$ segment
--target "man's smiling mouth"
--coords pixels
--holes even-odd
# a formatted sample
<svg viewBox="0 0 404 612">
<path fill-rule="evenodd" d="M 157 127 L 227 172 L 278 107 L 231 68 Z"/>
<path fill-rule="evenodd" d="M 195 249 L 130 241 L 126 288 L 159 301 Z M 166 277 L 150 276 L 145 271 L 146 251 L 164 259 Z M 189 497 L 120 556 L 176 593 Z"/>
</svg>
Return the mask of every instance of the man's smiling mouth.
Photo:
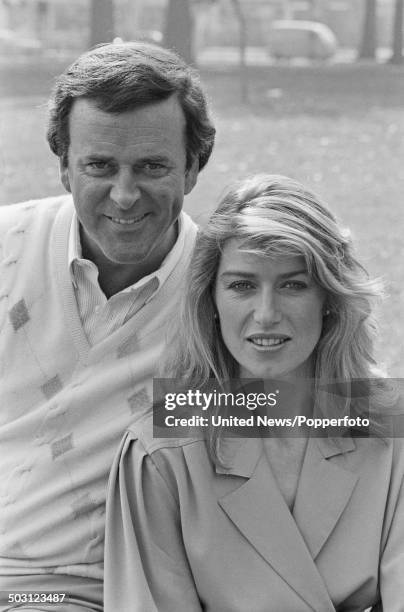
<svg viewBox="0 0 404 612">
<path fill-rule="evenodd" d="M 132 225 L 140 222 L 145 218 L 147 217 L 149 213 L 145 213 L 145 214 L 139 216 L 126 219 L 125 218 L 117 217 L 113 217 L 108 215 L 104 215 L 111 221 L 120 225 Z"/>
</svg>

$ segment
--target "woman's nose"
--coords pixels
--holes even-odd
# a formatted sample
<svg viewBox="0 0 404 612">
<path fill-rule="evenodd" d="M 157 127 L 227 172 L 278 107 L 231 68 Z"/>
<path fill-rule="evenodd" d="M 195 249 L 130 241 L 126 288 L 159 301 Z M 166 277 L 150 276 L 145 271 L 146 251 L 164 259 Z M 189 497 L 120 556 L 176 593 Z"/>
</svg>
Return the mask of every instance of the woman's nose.
<svg viewBox="0 0 404 612">
<path fill-rule="evenodd" d="M 279 301 L 273 290 L 265 290 L 258 295 L 254 307 L 254 320 L 263 327 L 268 327 L 275 323 L 279 323 L 282 316 L 279 305 Z"/>
<path fill-rule="evenodd" d="M 110 192 L 111 199 L 116 203 L 119 208 L 124 209 L 129 209 L 137 202 L 140 197 L 140 190 L 134 173 L 130 170 L 125 170 L 119 172 L 116 176 Z"/>
</svg>

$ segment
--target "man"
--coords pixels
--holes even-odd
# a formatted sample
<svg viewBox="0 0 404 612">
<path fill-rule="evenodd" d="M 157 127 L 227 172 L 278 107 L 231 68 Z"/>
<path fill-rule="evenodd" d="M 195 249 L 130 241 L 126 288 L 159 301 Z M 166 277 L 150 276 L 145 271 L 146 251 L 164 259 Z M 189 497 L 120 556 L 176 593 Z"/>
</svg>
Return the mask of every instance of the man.
<svg viewBox="0 0 404 612">
<path fill-rule="evenodd" d="M 196 233 L 195 224 L 181 211 L 184 195 L 190 192 L 210 155 L 215 132 L 208 115 L 206 101 L 196 76 L 174 53 L 149 45 L 137 43 L 107 44 L 84 54 L 58 78 L 50 108 L 48 139 L 51 149 L 59 158 L 62 183 L 70 195 L 0 208 L 0 441 L 0 591 L 4 591 L 1 611 L 12 608 L 10 593 L 21 610 L 102 610 L 104 515 L 107 480 L 114 453 L 128 424 L 150 406 L 150 384 L 163 350 L 167 323 L 175 310 Z M 18 597 L 18 592 L 46 591 L 69 594 L 69 601 L 34 599 Z"/>
</svg>

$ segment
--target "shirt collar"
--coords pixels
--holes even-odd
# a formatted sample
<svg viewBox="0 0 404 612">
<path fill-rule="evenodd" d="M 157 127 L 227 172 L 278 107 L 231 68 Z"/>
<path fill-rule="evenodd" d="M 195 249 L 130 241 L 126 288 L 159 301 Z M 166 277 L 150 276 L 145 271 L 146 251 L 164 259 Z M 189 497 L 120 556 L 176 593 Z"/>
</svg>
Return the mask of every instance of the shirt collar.
<svg viewBox="0 0 404 612">
<path fill-rule="evenodd" d="M 153 279 L 157 279 L 156 290 L 149 299 L 153 297 L 158 289 L 162 287 L 179 261 L 183 252 L 185 241 L 186 227 L 186 215 L 182 212 L 178 219 L 178 234 L 177 239 L 173 247 L 169 252 L 158 269 L 144 277 L 129 287 L 126 288 L 119 293 L 129 292 L 135 290 L 140 289 Z M 94 263 L 82 257 L 82 249 L 80 237 L 80 226 L 76 211 L 74 211 L 70 228 L 68 246 L 68 266 L 73 284 L 77 289 L 77 284 L 74 271 L 74 263 L 83 266 L 92 266 L 96 268 Z"/>
</svg>

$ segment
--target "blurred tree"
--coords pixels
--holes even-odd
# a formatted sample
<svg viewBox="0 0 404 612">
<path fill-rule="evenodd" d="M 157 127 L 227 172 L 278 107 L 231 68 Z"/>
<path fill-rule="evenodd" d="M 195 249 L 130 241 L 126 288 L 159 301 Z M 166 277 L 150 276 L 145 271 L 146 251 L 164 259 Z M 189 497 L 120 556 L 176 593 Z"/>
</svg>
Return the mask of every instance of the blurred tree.
<svg viewBox="0 0 404 612">
<path fill-rule="evenodd" d="M 395 7 L 393 20 L 392 37 L 392 46 L 393 52 L 389 60 L 390 63 L 397 64 L 401 64 L 403 61 L 403 24 L 404 8 L 404 4 L 403 0 L 395 0 Z"/>
<path fill-rule="evenodd" d="M 373 59 L 376 57 L 377 41 L 377 0 L 363 0 L 364 6 L 364 15 L 362 31 L 362 36 L 358 56 L 359 59 Z"/>
<path fill-rule="evenodd" d="M 249 80 L 248 67 L 246 62 L 247 40 L 247 23 L 241 4 L 240 0 L 231 0 L 234 12 L 238 23 L 239 33 L 239 61 L 240 75 L 241 97 L 243 103 L 248 103 L 249 99 Z"/>
<path fill-rule="evenodd" d="M 164 29 L 163 36 L 163 45 L 168 48 L 173 49 L 189 64 L 194 63 L 193 35 L 194 27 L 192 10 L 190 4 L 190 0 L 168 0 L 166 8 Z"/>
<path fill-rule="evenodd" d="M 324 0 L 310 0 L 309 3 L 309 9 L 310 19 L 314 21 L 323 21 L 324 18 L 325 4 Z"/>
<path fill-rule="evenodd" d="M 285 19 L 293 19 L 293 9 L 290 0 L 282 0 L 281 4 L 282 10 L 282 18 Z"/>
<path fill-rule="evenodd" d="M 114 0 L 91 0 L 90 23 L 90 47 L 100 43 L 111 42 L 114 37 Z"/>
</svg>

